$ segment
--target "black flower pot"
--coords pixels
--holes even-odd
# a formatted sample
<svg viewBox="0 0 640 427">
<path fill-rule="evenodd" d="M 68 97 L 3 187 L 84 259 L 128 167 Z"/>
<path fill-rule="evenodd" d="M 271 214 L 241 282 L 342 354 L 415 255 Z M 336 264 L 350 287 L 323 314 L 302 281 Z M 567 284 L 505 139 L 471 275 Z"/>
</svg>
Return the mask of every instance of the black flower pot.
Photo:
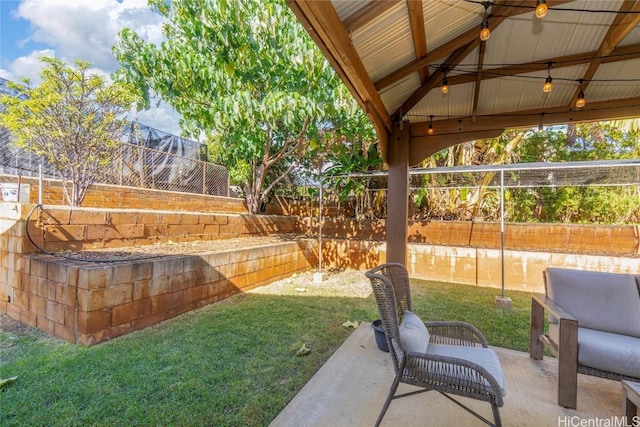
<svg viewBox="0 0 640 427">
<path fill-rule="evenodd" d="M 385 334 L 379 318 L 372 323 L 372 327 L 374 331 L 375 338 L 378 349 L 385 352 L 389 352 L 389 350 Z"/>
</svg>

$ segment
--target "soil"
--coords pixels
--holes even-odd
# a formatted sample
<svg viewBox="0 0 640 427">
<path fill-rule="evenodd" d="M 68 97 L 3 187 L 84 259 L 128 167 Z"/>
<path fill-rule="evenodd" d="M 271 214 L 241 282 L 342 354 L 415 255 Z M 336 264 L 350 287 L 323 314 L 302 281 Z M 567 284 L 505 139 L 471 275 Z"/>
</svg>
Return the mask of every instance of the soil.
<svg viewBox="0 0 640 427">
<path fill-rule="evenodd" d="M 13 319 L 4 313 L 0 312 L 0 332 L 7 332 L 13 335 L 26 335 L 32 333 L 35 329 Z"/>
<path fill-rule="evenodd" d="M 211 253 L 244 249 L 252 247 L 265 246 L 288 241 L 296 241 L 298 237 L 291 235 L 279 235 L 277 236 L 256 236 L 202 241 L 178 242 L 169 241 L 150 245 L 80 250 L 74 251 L 60 251 L 54 255 L 74 260 L 98 262 L 104 262 L 123 261 L 173 255 L 182 255 L 202 253 Z"/>
</svg>

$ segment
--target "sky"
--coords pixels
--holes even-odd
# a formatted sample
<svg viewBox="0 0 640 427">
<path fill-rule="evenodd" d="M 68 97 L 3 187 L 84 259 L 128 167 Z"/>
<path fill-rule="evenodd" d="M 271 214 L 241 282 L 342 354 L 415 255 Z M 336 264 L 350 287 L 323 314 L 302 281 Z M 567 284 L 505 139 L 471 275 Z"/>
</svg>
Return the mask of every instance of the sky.
<svg viewBox="0 0 640 427">
<path fill-rule="evenodd" d="M 158 45 L 163 39 L 161 28 L 163 18 L 149 9 L 146 0 L 0 0 L 0 77 L 18 83 L 24 78 L 29 78 L 32 84 L 38 84 L 41 66 L 38 58 L 42 56 L 52 56 L 70 63 L 78 59 L 89 61 L 93 66 L 95 72 L 110 75 L 120 66 L 111 52 L 111 48 L 115 43 L 118 31 L 125 27 L 131 28 L 143 38 Z M 154 106 L 151 110 L 139 112 L 137 118 L 142 123 L 172 134 L 180 135 L 179 115 L 166 104 L 162 104 L 158 107 Z"/>
</svg>

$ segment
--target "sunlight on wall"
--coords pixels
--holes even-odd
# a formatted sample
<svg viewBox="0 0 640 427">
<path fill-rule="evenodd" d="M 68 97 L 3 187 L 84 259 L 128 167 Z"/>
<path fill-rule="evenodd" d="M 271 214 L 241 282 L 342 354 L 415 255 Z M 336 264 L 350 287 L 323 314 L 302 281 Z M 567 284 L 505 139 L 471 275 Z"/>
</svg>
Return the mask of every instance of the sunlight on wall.
<svg viewBox="0 0 640 427">
<path fill-rule="evenodd" d="M 22 210 L 20 204 L 14 203 L 0 202 L 0 235 L 1 235 L 9 231 L 20 219 Z"/>
</svg>

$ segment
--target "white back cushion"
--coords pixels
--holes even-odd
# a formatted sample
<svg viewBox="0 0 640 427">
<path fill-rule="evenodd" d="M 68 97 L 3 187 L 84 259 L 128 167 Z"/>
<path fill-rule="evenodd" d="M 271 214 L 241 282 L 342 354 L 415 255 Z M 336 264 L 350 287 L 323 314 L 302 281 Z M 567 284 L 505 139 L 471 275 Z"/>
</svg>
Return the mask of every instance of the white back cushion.
<svg viewBox="0 0 640 427">
<path fill-rule="evenodd" d="M 640 337 L 640 286 L 634 275 L 628 274 L 620 274 L 553 268 L 545 269 L 548 297 L 577 319 L 580 327 L 632 336 Z"/>
<path fill-rule="evenodd" d="M 402 321 L 399 330 L 400 341 L 405 351 L 421 353 L 426 353 L 429 342 L 430 335 L 423 321 L 416 315 L 410 311 L 406 310 L 404 313 Z"/>
</svg>

